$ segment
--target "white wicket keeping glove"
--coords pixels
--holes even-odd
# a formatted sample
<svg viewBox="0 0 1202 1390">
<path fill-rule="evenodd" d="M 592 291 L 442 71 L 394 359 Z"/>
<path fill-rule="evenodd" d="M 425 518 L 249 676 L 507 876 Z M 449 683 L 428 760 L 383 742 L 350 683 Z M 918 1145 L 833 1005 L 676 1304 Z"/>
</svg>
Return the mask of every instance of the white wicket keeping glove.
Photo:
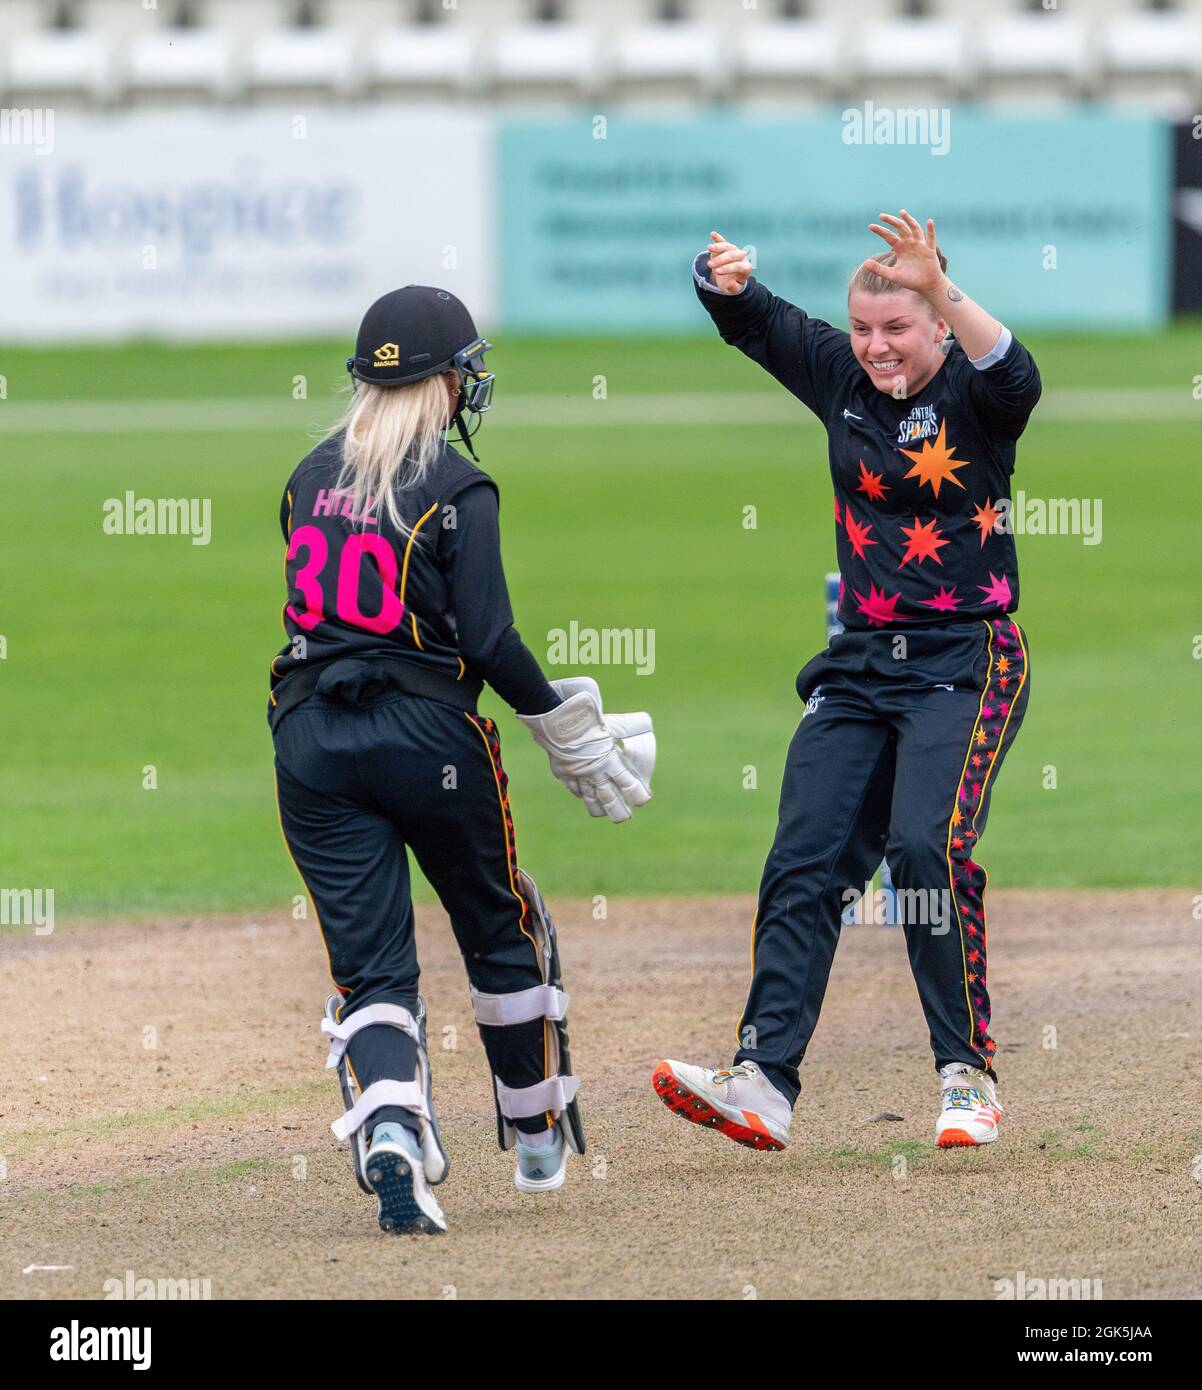
<svg viewBox="0 0 1202 1390">
<path fill-rule="evenodd" d="M 651 799 L 650 783 L 655 761 L 655 738 L 650 715 L 644 712 L 604 716 L 598 686 L 591 677 L 573 677 L 550 682 L 563 701 L 557 708 L 538 716 L 517 715 L 540 745 L 548 751 L 552 773 L 575 795 L 583 799 L 592 817 L 608 816 L 614 823 L 628 820 L 635 809 Z"/>
</svg>

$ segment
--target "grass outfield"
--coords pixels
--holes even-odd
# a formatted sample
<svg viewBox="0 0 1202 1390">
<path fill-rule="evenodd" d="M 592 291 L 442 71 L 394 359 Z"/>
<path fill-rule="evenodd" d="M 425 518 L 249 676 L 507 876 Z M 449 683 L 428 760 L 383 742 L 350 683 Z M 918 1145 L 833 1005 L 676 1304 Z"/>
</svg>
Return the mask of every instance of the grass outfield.
<svg viewBox="0 0 1202 1390">
<path fill-rule="evenodd" d="M 298 889 L 275 822 L 265 698 L 267 661 L 281 643 L 278 501 L 283 481 L 307 447 L 305 426 L 331 418 L 344 344 L 0 352 L 8 399 L 0 407 L 5 484 L 2 617 L 6 883 L 54 888 L 59 915 L 280 906 Z M 608 668 L 598 673 L 610 708 L 651 708 L 661 741 L 655 801 L 633 826 L 595 824 L 547 773 L 544 756 L 492 695 L 485 707 L 500 720 L 522 859 L 551 894 L 753 891 L 774 823 L 779 770 L 799 713 L 793 675 L 823 642 L 822 577 L 835 555 L 823 434 L 801 406 L 790 424 L 777 386 L 713 337 L 674 343 L 507 341 L 493 354 L 500 381 L 495 415 L 480 436 L 482 462 L 501 482 L 504 553 L 520 629 L 540 657 L 553 627 L 654 627 L 655 674 Z M 1194 885 L 1201 849 L 1197 797 L 1200 585 L 1198 423 L 1188 416 L 1192 375 L 1202 358 L 1202 325 L 1185 325 L 1159 338 L 1031 339 L 1048 390 L 1097 391 L 1097 418 L 1038 412 L 1021 445 L 1016 483 L 1032 495 L 1103 498 L 1103 543 L 1087 548 L 1078 537 L 1019 537 L 1024 622 L 1032 642 L 1033 696 L 1026 725 L 1006 763 L 981 855 L 996 886 Z M 92 432 L 14 429 L 2 412 L 66 398 L 79 402 L 244 398 L 279 402 L 279 427 L 122 432 L 119 408 Z M 101 532 L 102 503 L 131 489 L 138 495 L 211 497 L 214 539 L 203 547 L 178 537 L 108 537 Z M 715 393 L 746 392 L 747 410 L 726 423 L 618 424 L 638 393 L 690 397 L 702 412 Z M 1179 387 L 1184 406 L 1147 419 L 1105 417 L 1107 389 Z M 554 428 L 502 426 L 506 405 L 537 394 L 577 408 L 578 424 Z M 309 400 L 291 402 L 295 376 L 308 379 Z M 142 790 L 145 766 L 157 769 L 158 790 Z M 744 506 L 758 508 L 758 528 L 743 529 Z M 596 377 L 606 378 L 607 400 L 592 400 Z M 745 767 L 756 768 L 757 789 L 744 789 Z M 757 399 L 773 412 L 757 422 Z"/>
</svg>

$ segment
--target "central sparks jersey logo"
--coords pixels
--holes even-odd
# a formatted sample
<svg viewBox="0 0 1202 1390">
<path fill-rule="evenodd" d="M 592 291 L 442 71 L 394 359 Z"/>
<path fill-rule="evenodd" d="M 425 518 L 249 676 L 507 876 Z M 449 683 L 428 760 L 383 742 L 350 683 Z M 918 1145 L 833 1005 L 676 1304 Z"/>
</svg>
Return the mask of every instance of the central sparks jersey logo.
<svg viewBox="0 0 1202 1390">
<path fill-rule="evenodd" d="M 897 442 L 899 445 L 935 436 L 938 431 L 934 405 L 914 406 L 909 416 L 900 423 Z"/>
</svg>

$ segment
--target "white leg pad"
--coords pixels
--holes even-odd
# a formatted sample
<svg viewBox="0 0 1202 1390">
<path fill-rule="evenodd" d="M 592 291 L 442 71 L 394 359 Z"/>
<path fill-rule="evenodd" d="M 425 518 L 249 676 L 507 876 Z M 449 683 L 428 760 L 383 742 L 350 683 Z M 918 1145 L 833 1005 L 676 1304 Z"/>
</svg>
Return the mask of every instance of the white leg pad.
<svg viewBox="0 0 1202 1390">
<path fill-rule="evenodd" d="M 409 1011 L 401 1006 L 389 1003 L 379 1003 L 367 1006 L 354 1012 L 345 1020 L 340 1022 L 328 1016 L 322 1019 L 320 1029 L 322 1035 L 331 1039 L 331 1045 L 325 1066 L 328 1070 L 338 1066 L 346 1052 L 349 1041 L 356 1033 L 369 1026 L 384 1025 L 395 1027 L 406 1033 L 421 1045 L 420 1027 Z"/>
<path fill-rule="evenodd" d="M 370 1085 L 359 1096 L 355 1104 L 330 1126 L 338 1140 L 345 1140 L 361 1129 L 372 1114 L 386 1105 L 410 1110 L 428 1121 L 430 1117 L 424 1089 L 417 1081 L 403 1082 L 392 1080 L 381 1080 Z"/>
<path fill-rule="evenodd" d="M 579 1077 L 573 1076 L 555 1075 L 529 1087 L 513 1089 L 496 1079 L 496 1093 L 501 1113 L 508 1119 L 513 1120 L 532 1117 L 547 1111 L 558 1113 L 566 1108 L 575 1097 L 580 1084 Z"/>
<path fill-rule="evenodd" d="M 566 1019 L 570 996 L 554 985 L 542 984 L 520 991 L 504 994 L 489 994 L 470 988 L 476 1023 L 487 1026 L 508 1026 L 543 1018 L 553 1021 Z"/>
</svg>

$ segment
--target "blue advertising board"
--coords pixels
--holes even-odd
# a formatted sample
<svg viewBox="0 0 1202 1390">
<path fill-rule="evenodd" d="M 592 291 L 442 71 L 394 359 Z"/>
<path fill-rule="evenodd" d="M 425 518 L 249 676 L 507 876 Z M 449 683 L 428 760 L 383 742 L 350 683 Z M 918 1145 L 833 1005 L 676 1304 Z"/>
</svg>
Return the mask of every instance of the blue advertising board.
<svg viewBox="0 0 1202 1390">
<path fill-rule="evenodd" d="M 1169 300 L 1168 246 L 1172 167 L 1171 130 L 1157 118 L 1104 111 L 1010 116 L 970 108 L 912 112 L 864 105 L 788 119 L 759 119 L 743 114 L 645 120 L 593 116 L 502 121 L 499 136 L 502 319 L 509 331 L 674 333 L 700 330 L 702 320 L 690 290 L 689 265 L 712 229 L 756 250 L 757 274 L 773 291 L 838 324 L 845 322 L 846 283 L 856 264 L 884 247 L 866 227 L 879 213 L 904 207 L 921 219 L 932 216 L 954 280 L 999 317 L 1025 328 L 1152 328 L 1165 321 Z"/>
</svg>

